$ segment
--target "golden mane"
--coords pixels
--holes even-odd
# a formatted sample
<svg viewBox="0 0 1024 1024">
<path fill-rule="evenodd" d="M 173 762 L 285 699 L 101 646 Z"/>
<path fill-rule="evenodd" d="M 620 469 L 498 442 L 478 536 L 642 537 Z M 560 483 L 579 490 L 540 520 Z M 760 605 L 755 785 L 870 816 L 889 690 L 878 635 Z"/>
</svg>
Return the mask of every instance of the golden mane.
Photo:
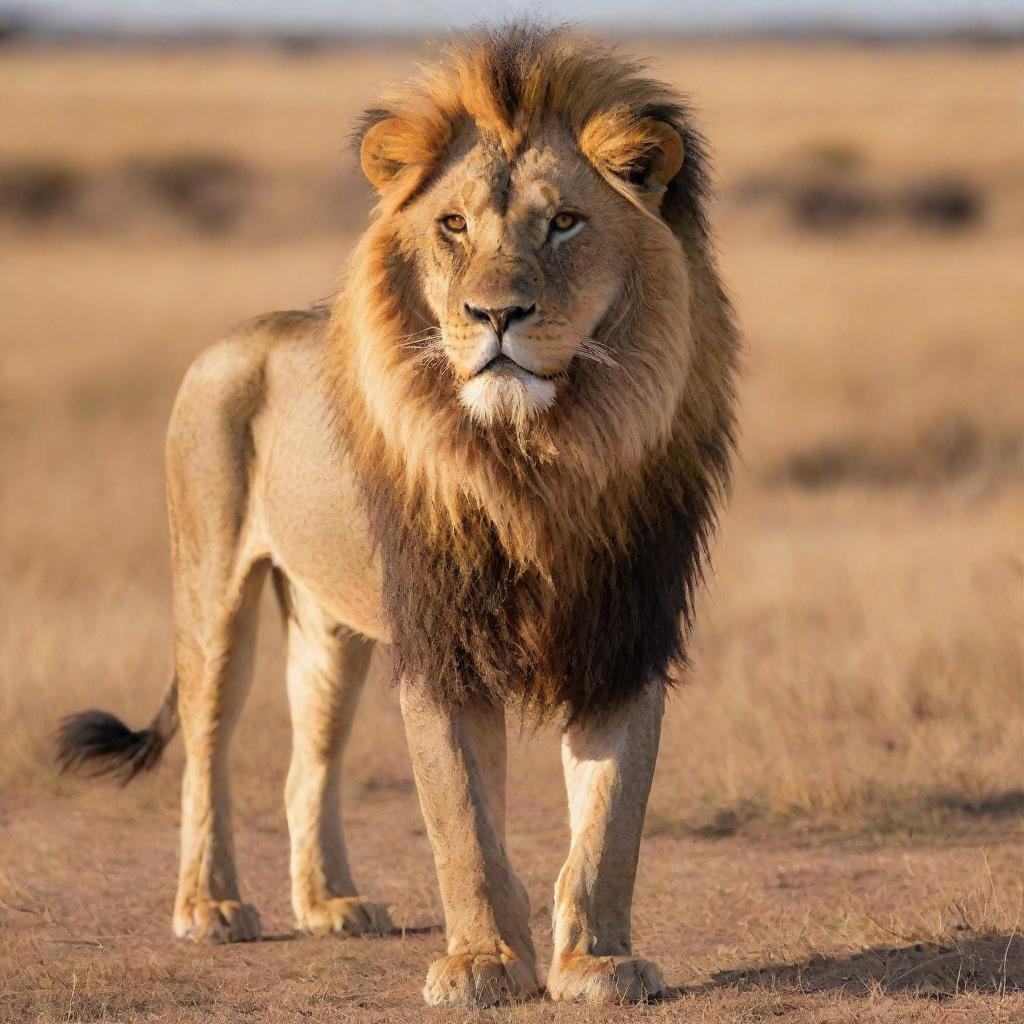
<svg viewBox="0 0 1024 1024">
<path fill-rule="evenodd" d="M 374 221 L 357 248 L 332 317 L 329 373 L 342 435 L 360 473 L 384 572 L 384 608 L 392 632 L 398 669 L 438 679 L 452 701 L 471 694 L 582 715 L 607 707 L 650 677 L 663 677 L 680 654 L 717 507 L 727 488 L 733 437 L 733 386 L 739 340 L 714 266 L 705 216 L 704 148 L 681 96 L 643 74 L 640 65 L 559 31 L 520 25 L 474 32 L 457 40 L 426 75 L 365 116 L 359 135 L 382 199 Z M 395 222 L 442 165 L 459 134 L 472 130 L 496 138 L 510 160 L 548 122 L 558 122 L 613 188 L 658 222 L 658 248 L 638 255 L 620 299 L 599 329 L 601 341 L 615 356 L 615 366 L 587 364 L 551 411 L 526 429 L 480 428 L 460 406 L 445 368 L 426 366 L 402 342 L 423 326 L 425 314 L 414 261 L 397 243 Z M 662 196 L 660 217 L 644 211 L 635 185 L 660 129 L 666 123 L 683 139 L 686 160 Z"/>
<path fill-rule="evenodd" d="M 468 123 L 497 140 L 508 158 L 513 159 L 546 121 L 553 120 L 568 128 L 584 153 L 597 167 L 607 170 L 609 183 L 632 201 L 636 194 L 620 185 L 647 153 L 660 121 L 681 125 L 692 172 L 699 166 L 702 146 L 688 126 L 685 102 L 670 87 L 645 76 L 643 65 L 562 31 L 526 23 L 470 33 L 454 39 L 420 78 L 385 96 L 383 106 L 367 111 L 355 135 L 359 142 L 386 123 L 386 128 L 372 139 L 371 156 L 390 183 L 383 197 L 385 206 L 407 201 L 442 163 L 451 145 Z"/>
</svg>

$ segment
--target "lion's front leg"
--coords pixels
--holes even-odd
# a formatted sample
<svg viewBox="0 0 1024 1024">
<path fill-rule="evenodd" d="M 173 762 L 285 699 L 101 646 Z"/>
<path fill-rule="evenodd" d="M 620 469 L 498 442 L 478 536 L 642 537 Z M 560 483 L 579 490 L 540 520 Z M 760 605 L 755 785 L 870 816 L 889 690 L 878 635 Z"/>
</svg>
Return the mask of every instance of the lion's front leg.
<svg viewBox="0 0 1024 1024">
<path fill-rule="evenodd" d="M 664 703 L 664 688 L 659 684 L 648 687 L 632 703 L 606 720 L 569 727 L 563 736 L 562 755 L 570 806 L 571 850 L 556 885 L 554 909 L 554 954 L 548 977 L 548 992 L 554 999 L 596 1002 L 641 1002 L 662 995 L 665 987 L 654 964 L 631 953 L 631 905 L 643 823 L 657 754 Z"/>
<path fill-rule="evenodd" d="M 509 862 L 504 841 L 506 745 L 503 711 L 477 703 L 454 710 L 440 705 L 419 685 L 403 680 L 401 693 L 403 713 L 418 792 L 435 860 L 446 923 L 447 955 L 431 965 L 423 992 L 431 1005 L 483 1007 L 531 996 L 539 992 L 526 893 Z"/>
</svg>

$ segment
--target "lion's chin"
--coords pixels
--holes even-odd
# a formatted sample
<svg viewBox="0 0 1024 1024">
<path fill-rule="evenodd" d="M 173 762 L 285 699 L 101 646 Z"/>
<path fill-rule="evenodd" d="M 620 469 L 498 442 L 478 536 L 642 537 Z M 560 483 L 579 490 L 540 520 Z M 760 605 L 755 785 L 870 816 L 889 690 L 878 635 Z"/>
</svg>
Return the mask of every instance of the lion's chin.
<svg viewBox="0 0 1024 1024">
<path fill-rule="evenodd" d="M 553 405 L 558 387 L 553 380 L 538 377 L 519 367 L 480 372 L 459 388 L 459 399 L 475 421 L 482 425 L 506 423 L 522 429 Z"/>
</svg>

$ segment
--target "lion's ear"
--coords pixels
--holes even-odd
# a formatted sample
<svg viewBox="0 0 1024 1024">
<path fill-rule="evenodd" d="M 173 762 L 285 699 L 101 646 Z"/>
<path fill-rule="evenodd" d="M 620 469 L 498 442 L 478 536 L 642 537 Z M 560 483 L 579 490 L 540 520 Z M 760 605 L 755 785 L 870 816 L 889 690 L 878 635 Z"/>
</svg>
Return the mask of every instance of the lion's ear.
<svg viewBox="0 0 1024 1024">
<path fill-rule="evenodd" d="M 408 200 L 421 186 L 445 150 L 449 140 L 450 133 L 446 124 L 424 118 L 409 120 L 394 116 L 386 116 L 371 125 L 363 135 L 360 150 L 360 161 L 364 174 L 380 195 L 387 203 L 399 206 Z"/>
<path fill-rule="evenodd" d="M 375 123 L 363 135 L 360 151 L 360 160 L 362 169 L 366 177 L 378 192 L 385 190 L 404 169 L 404 163 L 400 158 L 402 147 L 402 123 L 396 118 L 386 118 Z"/>
<path fill-rule="evenodd" d="M 651 143 L 644 167 L 644 182 L 650 188 L 657 191 L 659 205 L 663 194 L 668 185 L 680 171 L 683 165 L 685 152 L 682 137 L 676 129 L 666 122 L 655 121 L 650 134 Z"/>
<path fill-rule="evenodd" d="M 666 188 L 682 167 L 684 160 L 684 143 L 678 131 L 667 122 L 651 118 L 637 118 L 622 109 L 600 115 L 589 122 L 580 137 L 581 149 L 599 171 L 617 187 L 628 186 L 630 194 L 656 210 L 660 207 Z"/>
</svg>

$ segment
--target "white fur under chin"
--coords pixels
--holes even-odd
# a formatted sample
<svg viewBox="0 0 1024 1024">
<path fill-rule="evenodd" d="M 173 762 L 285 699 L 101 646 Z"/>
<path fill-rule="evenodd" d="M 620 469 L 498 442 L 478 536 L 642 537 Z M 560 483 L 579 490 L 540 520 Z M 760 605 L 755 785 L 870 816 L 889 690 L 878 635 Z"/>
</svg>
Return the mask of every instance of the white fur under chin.
<svg viewBox="0 0 1024 1024">
<path fill-rule="evenodd" d="M 557 386 L 552 381 L 536 377 L 524 371 L 517 371 L 513 373 L 493 372 L 481 373 L 462 385 L 459 391 L 460 400 L 476 422 L 486 426 L 497 422 L 507 422 L 519 427 L 525 426 L 554 404 Z"/>
</svg>

